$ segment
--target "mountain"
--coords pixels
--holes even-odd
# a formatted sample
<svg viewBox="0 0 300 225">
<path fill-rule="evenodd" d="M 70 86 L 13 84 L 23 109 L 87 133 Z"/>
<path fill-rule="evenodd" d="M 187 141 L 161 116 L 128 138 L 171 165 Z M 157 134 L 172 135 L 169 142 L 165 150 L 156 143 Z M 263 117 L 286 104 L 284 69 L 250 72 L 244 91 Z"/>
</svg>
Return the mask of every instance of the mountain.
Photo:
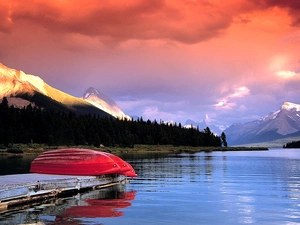
<svg viewBox="0 0 300 225">
<path fill-rule="evenodd" d="M 85 91 L 83 95 L 83 99 L 90 103 L 96 107 L 104 111 L 117 118 L 122 119 L 126 118 L 127 119 L 131 119 L 129 116 L 125 115 L 125 114 L 117 105 L 114 101 L 96 89 L 92 87 L 91 87 Z"/>
<path fill-rule="evenodd" d="M 233 145 L 253 143 L 273 141 L 279 139 L 296 136 L 299 136 L 300 132 L 300 105 L 293 103 L 289 102 L 285 102 L 278 111 L 269 114 L 263 117 L 258 120 L 253 121 L 243 124 L 234 124 L 229 127 L 224 131 L 226 135 L 228 144 Z"/>
<path fill-rule="evenodd" d="M 114 116 L 102 109 L 97 107 L 84 99 L 75 97 L 52 87 L 43 81 L 40 77 L 28 74 L 26 74 L 22 71 L 14 69 L 9 68 L 4 65 L 0 63 L 0 81 L 1 85 L 0 94 L 0 99 L 7 97 L 9 105 L 13 105 L 17 107 L 22 107 L 30 104 L 41 107 L 45 109 L 59 110 L 60 111 L 67 112 L 71 111 L 77 114 L 87 114 L 87 113 L 100 115 L 98 116 L 103 117 L 114 117 Z"/>
<path fill-rule="evenodd" d="M 200 130 L 202 130 L 206 128 L 207 127 L 209 127 L 212 133 L 219 135 L 221 135 L 222 131 L 220 128 L 215 125 L 207 125 L 204 119 L 202 122 L 196 122 L 192 120 L 188 119 L 190 120 L 187 120 L 184 126 L 186 128 L 195 127 L 193 128 L 199 127 Z"/>
</svg>

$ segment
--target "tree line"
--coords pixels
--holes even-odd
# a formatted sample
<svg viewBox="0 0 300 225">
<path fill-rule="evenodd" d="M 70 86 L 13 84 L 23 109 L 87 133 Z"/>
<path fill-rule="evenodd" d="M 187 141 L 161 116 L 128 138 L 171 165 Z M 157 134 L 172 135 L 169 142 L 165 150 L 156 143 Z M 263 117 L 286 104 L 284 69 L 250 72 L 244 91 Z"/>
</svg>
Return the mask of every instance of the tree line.
<svg viewBox="0 0 300 225">
<path fill-rule="evenodd" d="M 16 143 L 34 143 L 45 144 L 50 146 L 65 145 L 73 146 L 80 145 L 92 145 L 98 148 L 101 144 L 107 146 L 115 146 L 134 147 L 135 144 L 161 145 L 188 146 L 227 146 L 226 136 L 223 132 L 220 137 L 212 133 L 208 127 L 202 131 L 197 128 L 183 128 L 180 124 L 168 125 L 161 122 L 147 120 L 146 122 L 141 118 L 135 120 L 120 120 L 112 118 L 102 118 L 97 115 L 87 114 L 77 115 L 71 111 L 69 113 L 40 108 L 29 105 L 23 108 L 9 107 L 7 99 L 3 98 L 0 107 L 0 144 L 5 146 Z"/>
<path fill-rule="evenodd" d="M 300 148 L 300 139 L 299 141 L 295 141 L 289 142 L 284 145 L 283 144 L 283 148 Z"/>
</svg>

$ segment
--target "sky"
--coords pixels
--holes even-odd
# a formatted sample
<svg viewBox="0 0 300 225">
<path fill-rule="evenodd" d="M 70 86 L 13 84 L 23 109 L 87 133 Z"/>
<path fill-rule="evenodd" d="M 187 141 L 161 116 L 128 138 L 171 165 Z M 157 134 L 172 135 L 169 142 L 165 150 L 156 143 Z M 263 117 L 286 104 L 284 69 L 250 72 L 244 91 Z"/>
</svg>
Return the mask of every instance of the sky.
<svg viewBox="0 0 300 225">
<path fill-rule="evenodd" d="M 39 76 L 50 85 L 74 96 L 81 97 L 86 89 L 94 87 L 114 100 L 127 115 L 153 120 L 173 121 L 184 124 L 187 119 L 225 127 L 237 123 L 243 123 L 255 120 L 279 109 L 285 101 L 300 104 L 300 1 L 296 0 L 122 0 L 29 0 L 0 0 L 0 62 L 9 67 Z"/>
</svg>

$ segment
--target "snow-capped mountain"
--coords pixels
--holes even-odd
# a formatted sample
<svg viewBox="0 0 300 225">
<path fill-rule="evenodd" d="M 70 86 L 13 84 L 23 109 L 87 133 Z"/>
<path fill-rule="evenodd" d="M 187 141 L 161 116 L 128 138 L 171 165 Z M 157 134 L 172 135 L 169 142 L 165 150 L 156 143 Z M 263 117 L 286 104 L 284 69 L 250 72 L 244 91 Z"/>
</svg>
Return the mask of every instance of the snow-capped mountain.
<svg viewBox="0 0 300 225">
<path fill-rule="evenodd" d="M 96 107 L 104 111 L 117 118 L 122 119 L 126 118 L 127 119 L 131 119 L 129 116 L 125 115 L 125 114 L 117 105 L 114 101 L 96 89 L 92 87 L 91 87 L 85 91 L 83 95 L 83 99 L 87 101 Z"/>
<path fill-rule="evenodd" d="M 197 127 L 201 130 L 206 129 L 204 128 L 209 127 L 212 133 L 219 135 L 221 135 L 222 131 L 220 128 L 215 125 L 207 125 L 204 119 L 202 122 L 196 122 L 192 120 L 188 119 L 190 120 L 187 120 L 184 126 L 186 128 L 190 128 L 192 127 L 197 128 Z"/>
<path fill-rule="evenodd" d="M 9 68 L 0 63 L 0 75 L 1 85 L 0 98 L 2 98 L 6 96 L 14 96 L 18 94 L 23 93 L 33 94 L 35 92 L 33 91 L 38 91 L 44 94 L 46 92 L 44 88 L 45 84 L 40 78 L 32 75 L 28 75 L 21 71 Z"/>
<path fill-rule="evenodd" d="M 75 97 L 52 87 L 43 81 L 40 77 L 28 74 L 26 74 L 22 71 L 14 69 L 9 68 L 4 65 L 0 63 L 0 82 L 1 86 L 0 91 L 0 99 L 7 97 L 9 104 L 18 107 L 22 107 L 31 104 L 44 108 L 48 108 L 67 112 L 72 111 L 78 114 L 84 114 L 86 113 L 97 114 L 102 117 L 116 117 L 115 114 L 111 115 L 108 111 L 96 106 L 88 101 L 82 98 Z"/>
<path fill-rule="evenodd" d="M 278 111 L 270 113 L 266 116 L 254 121 L 249 122 L 244 124 L 234 124 L 228 128 L 224 131 L 227 137 L 227 140 L 230 145 L 237 144 L 245 144 L 250 143 L 270 141 L 282 138 L 299 135 L 300 133 L 300 105 L 293 103 L 289 102 L 285 102 Z"/>
</svg>

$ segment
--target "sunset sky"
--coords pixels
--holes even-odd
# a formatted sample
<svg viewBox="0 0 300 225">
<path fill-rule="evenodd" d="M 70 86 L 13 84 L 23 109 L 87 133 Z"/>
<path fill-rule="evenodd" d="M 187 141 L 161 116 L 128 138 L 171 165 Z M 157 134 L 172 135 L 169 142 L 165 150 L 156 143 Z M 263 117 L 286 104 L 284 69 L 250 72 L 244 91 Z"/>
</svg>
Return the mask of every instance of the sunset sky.
<svg viewBox="0 0 300 225">
<path fill-rule="evenodd" d="M 22 70 L 26 73 L 37 75 L 50 85 L 80 98 L 84 91 L 92 86 L 113 99 L 126 114 L 140 116 L 144 119 L 171 120 L 185 124 L 186 119 L 198 121 L 206 120 L 207 124 L 220 125 L 224 126 L 239 122 L 243 123 L 257 119 L 279 109 L 283 102 L 288 101 L 300 104 L 300 0 L 125 0 L 27 0 L 9 1 L 1 0 L 0 5 L 0 62 L 9 67 Z"/>
</svg>

